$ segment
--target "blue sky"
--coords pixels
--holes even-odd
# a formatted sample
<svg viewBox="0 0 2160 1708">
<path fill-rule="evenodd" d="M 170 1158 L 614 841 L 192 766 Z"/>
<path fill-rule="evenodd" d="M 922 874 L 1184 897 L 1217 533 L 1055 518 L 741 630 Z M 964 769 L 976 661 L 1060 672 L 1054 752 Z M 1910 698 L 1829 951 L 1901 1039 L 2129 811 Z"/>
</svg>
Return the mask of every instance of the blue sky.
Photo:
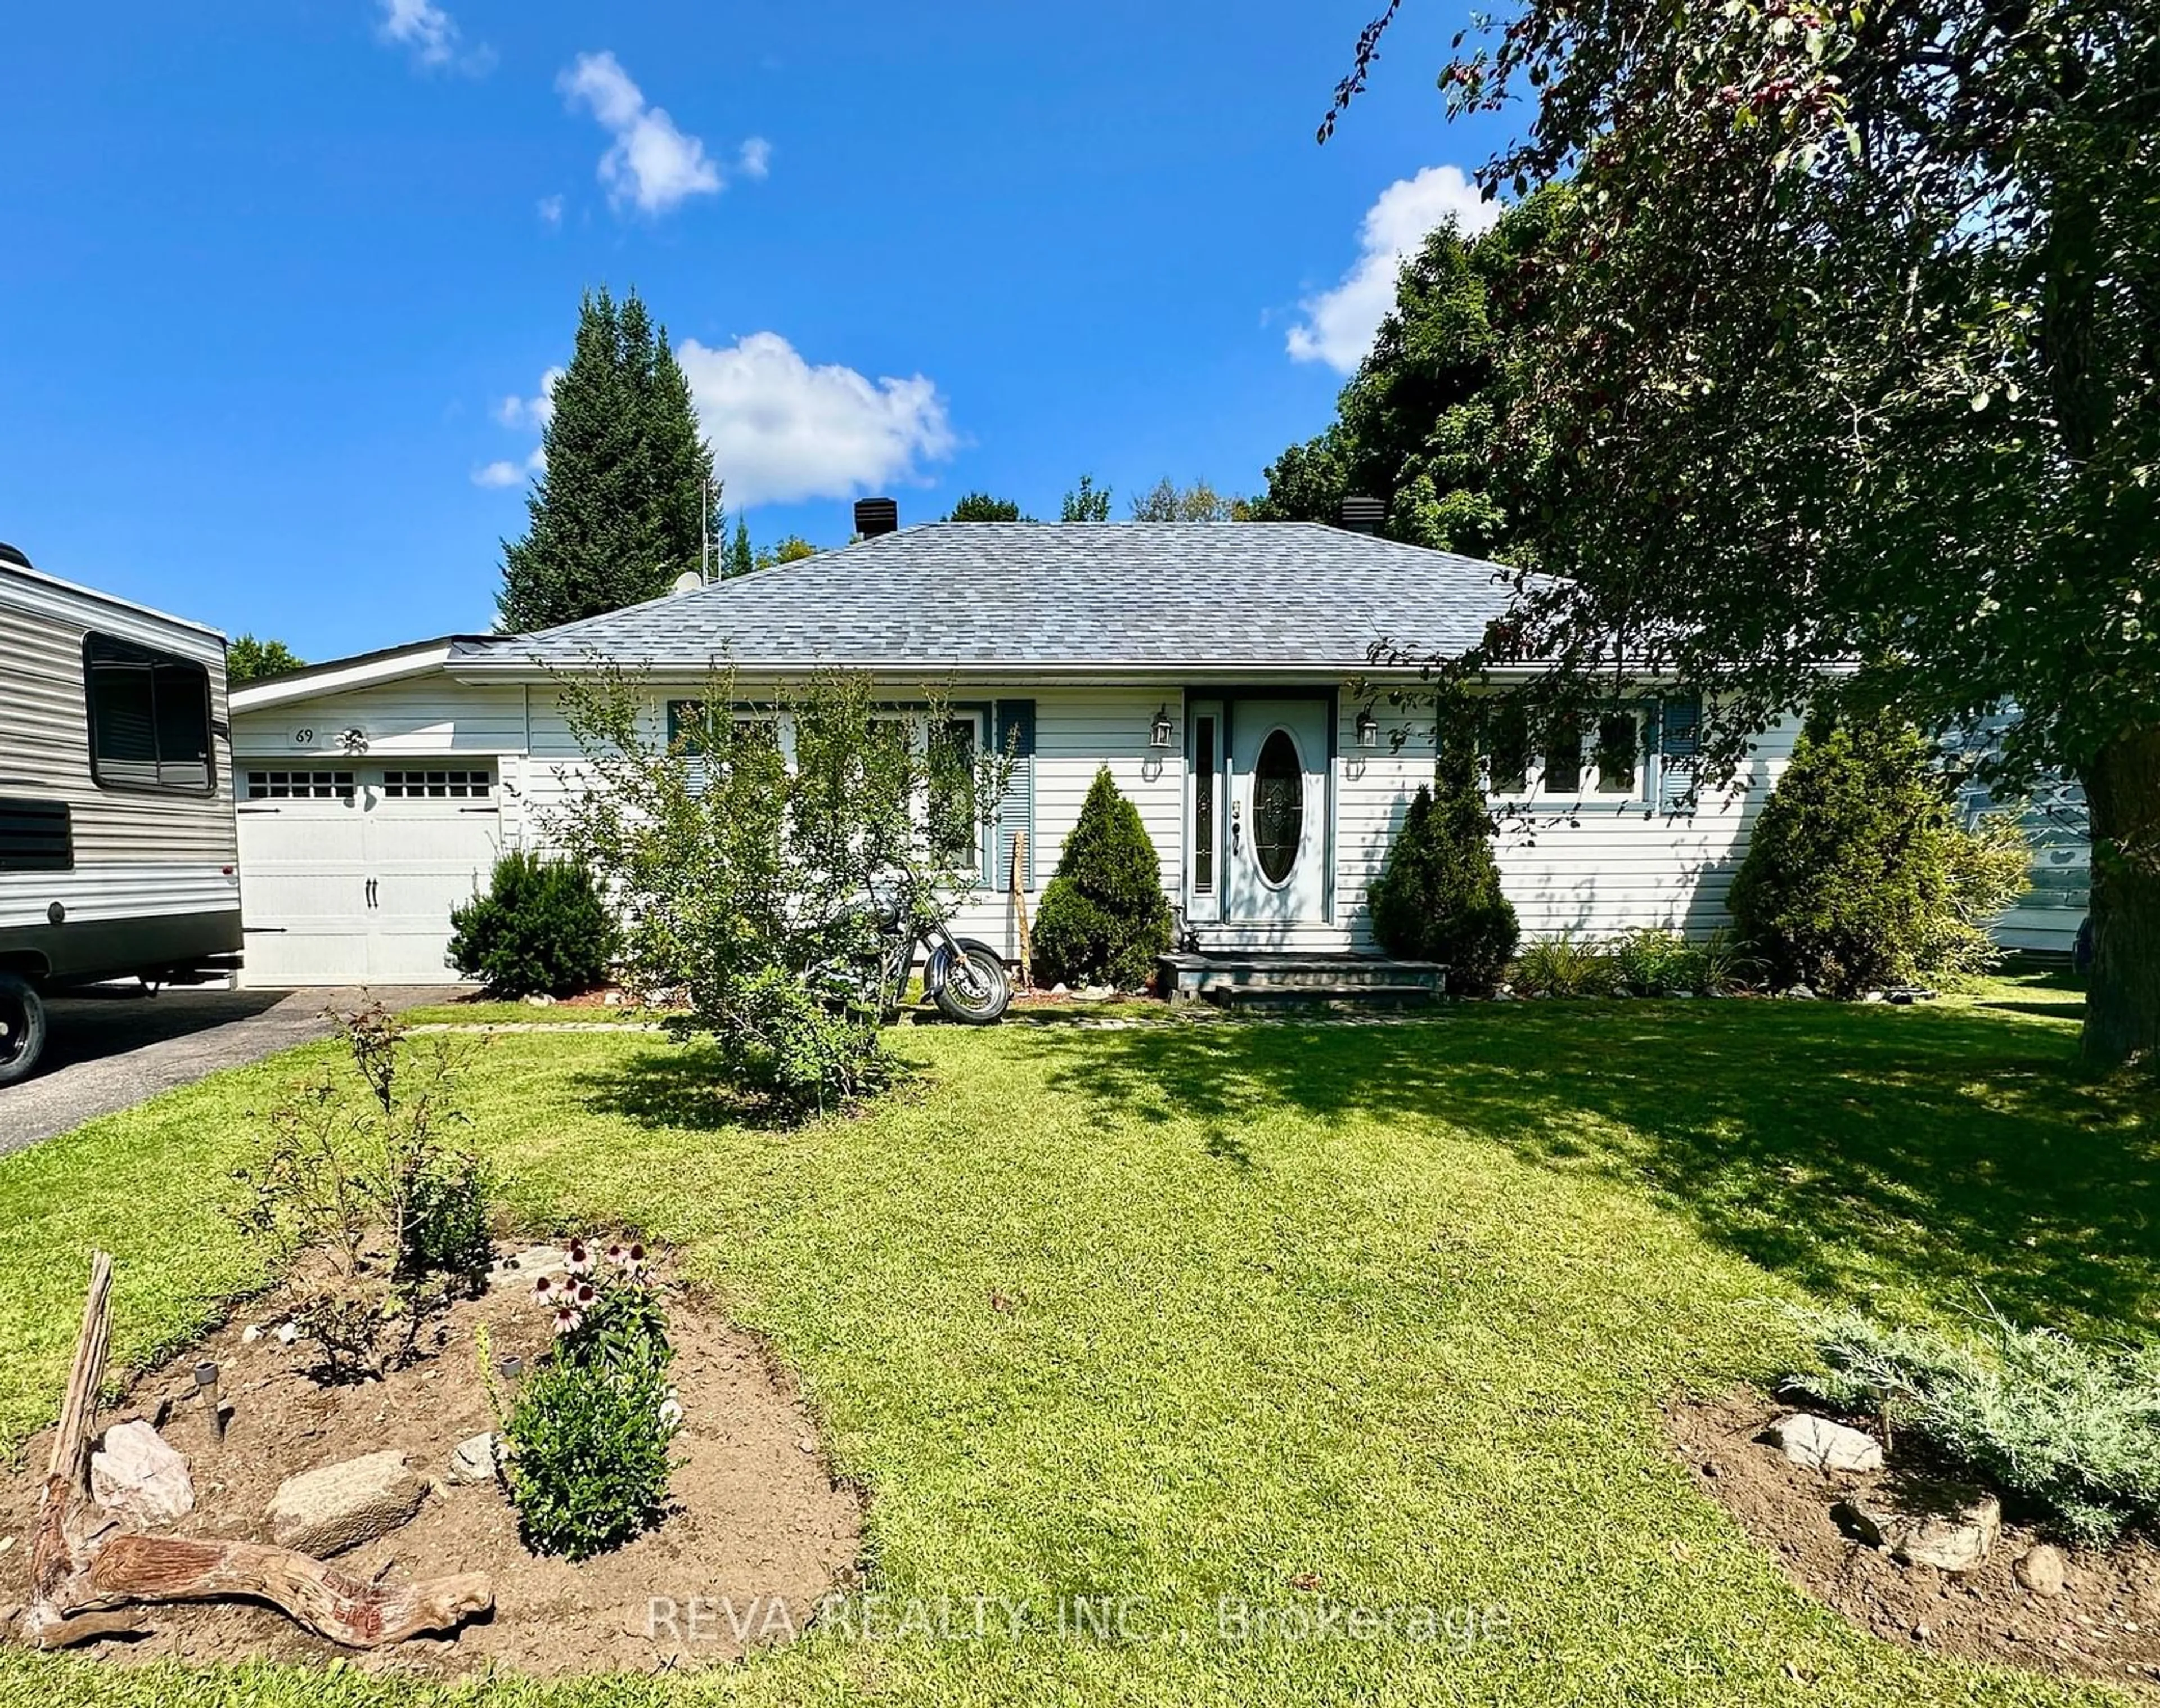
<svg viewBox="0 0 2160 1708">
<path fill-rule="evenodd" d="M 207 10 L 122 0 L 105 8 L 11 8 L 0 34 L 10 93 L 0 141 L 0 532 L 49 570 L 217 625 L 283 638 L 311 660 L 491 623 L 502 536 L 519 534 L 545 372 L 565 357 L 582 288 L 637 287 L 682 347 L 733 503 L 746 499 L 754 535 L 844 541 L 851 496 L 889 491 L 909 522 L 982 487 L 1047 515 L 1083 469 L 1126 496 L 1165 474 L 1249 492 L 1281 446 L 1318 429 L 1385 293 L 1393 253 L 1465 195 L 1446 166 L 1475 167 L 1497 141 L 1491 126 L 1446 125 L 1432 80 L 1461 13 L 1435 0 L 1408 8 L 1369 96 L 1324 149 L 1312 132 L 1373 0 L 1252 0 L 1245 7 L 791 4 L 573 6 L 540 0 L 234 0 Z"/>
</svg>

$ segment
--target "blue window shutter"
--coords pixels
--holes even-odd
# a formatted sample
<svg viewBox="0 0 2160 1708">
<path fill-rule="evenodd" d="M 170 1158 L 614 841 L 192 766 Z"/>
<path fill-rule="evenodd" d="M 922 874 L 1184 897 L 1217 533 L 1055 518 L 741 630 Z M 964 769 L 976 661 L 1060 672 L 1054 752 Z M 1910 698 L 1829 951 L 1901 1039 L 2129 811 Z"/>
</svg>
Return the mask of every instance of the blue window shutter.
<svg viewBox="0 0 2160 1708">
<path fill-rule="evenodd" d="M 1682 802 L 1694 791 L 1701 714 L 1700 694 L 1668 696 L 1659 709 L 1657 750 L 1659 759 L 1659 805 L 1667 814 L 1679 812 Z"/>
<path fill-rule="evenodd" d="M 1036 703 L 1031 700 L 999 700 L 992 709 L 997 753 L 1012 755 L 1012 769 L 999 804 L 996 833 L 995 880 L 1001 893 L 1010 889 L 1015 835 L 1025 833 L 1028 848 L 1020 871 L 1020 885 L 1024 891 L 1033 892 L 1035 861 L 1033 762 L 1036 746 Z"/>
</svg>

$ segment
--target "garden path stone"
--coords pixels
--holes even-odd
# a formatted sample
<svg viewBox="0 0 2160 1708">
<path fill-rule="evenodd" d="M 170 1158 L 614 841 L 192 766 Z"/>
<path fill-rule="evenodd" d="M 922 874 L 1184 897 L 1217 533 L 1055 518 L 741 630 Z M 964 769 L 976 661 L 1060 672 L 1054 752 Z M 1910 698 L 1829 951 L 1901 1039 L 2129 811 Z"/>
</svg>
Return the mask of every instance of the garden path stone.
<svg viewBox="0 0 2160 1708">
<path fill-rule="evenodd" d="M 321 1559 L 377 1539 L 402 1526 L 415 1515 L 424 1497 L 424 1487 L 406 1464 L 404 1454 L 392 1449 L 330 1466 L 285 1480 L 273 1496 L 267 1510 L 276 1544 Z"/>
<path fill-rule="evenodd" d="M 1883 1549 L 1899 1561 L 1958 1574 L 1976 1570 L 1988 1560 L 2001 1534 L 2001 1508 L 1996 1498 L 1970 1490 L 1940 1488 L 1898 1495 L 1885 1493 L 1863 1495 L 1840 1503 L 1835 1512 L 1862 1540 Z"/>
<path fill-rule="evenodd" d="M 491 1290 L 503 1285 L 530 1287 L 535 1280 L 543 1276 L 553 1279 L 568 1273 L 569 1256 L 564 1249 L 544 1245 L 532 1247 L 493 1263 L 489 1269 L 488 1285 Z"/>
<path fill-rule="evenodd" d="M 1775 1421 L 1764 1433 L 1793 1464 L 1825 1473 L 1870 1473 L 1881 1469 L 1884 1460 L 1880 1445 L 1865 1432 L 1809 1413 L 1795 1413 Z"/>
<path fill-rule="evenodd" d="M 151 1424 L 138 1420 L 116 1424 L 106 1431 L 103 1444 L 92 1456 L 91 1471 L 92 1497 L 98 1507 L 128 1524 L 146 1528 L 174 1523 L 194 1509 L 195 1496 L 185 1459 L 163 1441 Z"/>
</svg>

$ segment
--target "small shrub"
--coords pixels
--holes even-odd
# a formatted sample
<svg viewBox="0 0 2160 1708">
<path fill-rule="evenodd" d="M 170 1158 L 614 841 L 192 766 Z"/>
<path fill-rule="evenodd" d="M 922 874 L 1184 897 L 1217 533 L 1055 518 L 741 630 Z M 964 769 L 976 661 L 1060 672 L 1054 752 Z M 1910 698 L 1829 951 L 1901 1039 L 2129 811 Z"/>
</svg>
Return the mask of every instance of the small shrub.
<svg viewBox="0 0 2160 1708">
<path fill-rule="evenodd" d="M 1984 973 L 1999 962 L 2002 953 L 1988 927 L 2025 891 L 2030 881 L 2032 852 L 2022 828 L 2012 814 L 1985 814 L 1967 828 L 1953 827 L 1945 839 L 1942 886 L 1939 902 L 1927 914 L 1915 958 L 1921 972 L 1956 978 Z"/>
<path fill-rule="evenodd" d="M 1812 724 L 1799 736 L 1789 768 L 1763 807 L 1731 897 L 1739 932 L 1780 986 L 1800 982 L 1824 994 L 1846 998 L 1928 974 L 1976 970 L 1994 957 L 1985 925 L 2024 887 L 2025 862 L 2016 828 L 2000 821 L 1973 832 L 1961 828 L 1924 742 L 1912 728 L 1884 717 Z"/>
<path fill-rule="evenodd" d="M 483 1288 L 494 1257 L 488 1222 L 488 1205 L 493 1187 L 492 1175 L 478 1158 L 465 1153 L 439 1153 L 423 1159 L 410 1176 L 398 1255 L 398 1270 L 406 1278 L 440 1275 L 454 1280 L 475 1295 Z"/>
<path fill-rule="evenodd" d="M 454 910 L 447 962 L 465 978 L 478 979 L 499 997 L 574 994 L 600 983 L 610 971 L 617 938 L 614 918 L 585 866 L 514 850 L 496 859 L 488 892 Z"/>
<path fill-rule="evenodd" d="M 1702 979 L 1699 989 L 1706 994 L 1723 994 L 1747 988 L 1756 971 L 1756 963 L 1742 950 L 1729 931 L 1721 927 L 1715 930 L 1699 948 Z"/>
<path fill-rule="evenodd" d="M 1953 1339 L 1928 1330 L 1889 1327 L 1856 1315 L 1830 1315 L 1806 1319 L 1825 1372 L 1794 1378 L 1793 1385 L 1838 1407 L 1872 1411 L 2002 1493 L 2026 1499 L 2074 1543 L 2103 1546 L 2132 1525 L 2151 1526 L 2160 1516 L 2160 1343 L 2100 1345 L 2081 1343 L 2052 1331 L 2021 1326 L 1991 1311 L 1978 1337 Z"/>
<path fill-rule="evenodd" d="M 1510 969 L 1509 979 L 1518 995 L 1573 997 L 1607 995 L 1615 988 L 1616 969 L 1612 958 L 1597 946 L 1580 942 L 1569 932 L 1554 937 L 1534 940 L 1524 948 Z"/>
<path fill-rule="evenodd" d="M 1493 822 L 1477 784 L 1474 743 L 1451 740 L 1436 767 L 1436 792 L 1420 787 L 1390 849 L 1385 870 L 1368 896 L 1375 937 L 1388 954 L 1443 964 L 1450 992 L 1488 996 L 1496 988 L 1520 937 L 1517 916 L 1503 891 L 1492 844 Z"/>
<path fill-rule="evenodd" d="M 599 1264 L 584 1242 L 572 1242 L 569 1276 L 536 1282 L 535 1299 L 553 1320 L 557 1337 L 553 1355 L 522 1384 L 502 1421 L 506 1441 L 506 1477 L 524 1540 L 534 1551 L 583 1560 L 628 1542 L 659 1521 L 665 1509 L 673 1462 L 669 1447 L 682 1414 L 665 1376 L 672 1356 L 659 1301 L 645 1269 L 642 1248 L 617 1246 Z"/>
<path fill-rule="evenodd" d="M 799 1119 L 854 1103 L 886 1088 L 900 1077 L 901 1066 L 880 1043 L 875 1014 L 849 1001 L 832 999 L 781 968 L 764 968 L 741 979 L 722 1000 L 708 1003 L 706 1026 L 731 1063 L 739 1085 L 762 1097 L 789 1119 Z"/>
<path fill-rule="evenodd" d="M 455 1298 L 483 1286 L 492 1254 L 486 1226 L 491 1177 L 477 1158 L 443 1144 L 439 1129 L 465 1119 L 456 1107 L 456 1083 L 470 1052 L 444 1039 L 415 1050 L 396 1019 L 379 1005 L 337 1019 L 363 1094 L 330 1067 L 271 1114 L 269 1133 L 252 1161 L 233 1173 L 245 1196 L 230 1212 L 241 1229 L 269 1248 L 271 1269 L 297 1273 L 293 1321 L 321 1348 L 332 1380 L 380 1375 L 418 1355 L 428 1331 Z"/>
<path fill-rule="evenodd" d="M 1637 995 L 1653 995 L 1669 991 L 1694 991 L 1703 988 L 1706 973 L 1704 954 L 1677 932 L 1659 927 L 1642 927 L 1620 934 L 1608 945 L 1615 987 Z"/>
<path fill-rule="evenodd" d="M 1056 875 L 1044 890 L 1033 930 L 1034 963 L 1041 978 L 1075 985 L 1101 982 L 1119 989 L 1139 989 L 1152 976 L 1156 958 L 1171 946 L 1171 919 L 1157 854 L 1135 806 L 1119 792 L 1107 767 L 1098 771 L 1072 831 L 1066 838 Z"/>
</svg>

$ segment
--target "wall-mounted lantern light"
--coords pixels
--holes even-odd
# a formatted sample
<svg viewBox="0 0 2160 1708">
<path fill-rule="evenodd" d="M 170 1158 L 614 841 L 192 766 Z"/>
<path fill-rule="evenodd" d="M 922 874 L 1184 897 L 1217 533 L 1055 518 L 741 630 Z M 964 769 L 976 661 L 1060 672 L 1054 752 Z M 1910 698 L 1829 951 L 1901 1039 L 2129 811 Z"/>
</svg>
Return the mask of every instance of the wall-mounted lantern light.
<svg viewBox="0 0 2160 1708">
<path fill-rule="evenodd" d="M 1169 750 L 1172 745 L 1173 735 L 1172 721 L 1166 703 L 1159 709 L 1151 727 L 1150 746 L 1156 750 Z"/>
<path fill-rule="evenodd" d="M 1377 719 L 1370 706 L 1360 709 L 1355 722 L 1356 745 L 1361 749 L 1370 750 L 1377 747 L 1379 728 Z"/>
</svg>

